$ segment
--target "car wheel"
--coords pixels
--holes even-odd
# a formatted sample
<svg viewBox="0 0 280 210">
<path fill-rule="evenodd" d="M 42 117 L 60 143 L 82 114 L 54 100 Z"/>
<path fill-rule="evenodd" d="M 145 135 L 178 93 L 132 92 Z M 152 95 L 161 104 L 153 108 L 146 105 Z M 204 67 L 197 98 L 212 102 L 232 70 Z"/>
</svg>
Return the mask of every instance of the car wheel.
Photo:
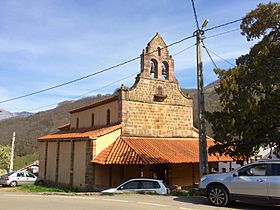
<svg viewBox="0 0 280 210">
<path fill-rule="evenodd" d="M 227 205 L 229 201 L 229 197 L 227 192 L 224 187 L 217 185 L 213 185 L 215 186 L 210 187 L 207 194 L 208 199 L 211 204 L 215 206 L 223 206 Z"/>
<path fill-rule="evenodd" d="M 16 187 L 17 186 L 17 182 L 16 181 L 12 181 L 10 184 L 10 187 Z"/>
<path fill-rule="evenodd" d="M 39 185 L 43 185 L 44 184 L 43 180 L 40 180 L 36 183 Z"/>
</svg>

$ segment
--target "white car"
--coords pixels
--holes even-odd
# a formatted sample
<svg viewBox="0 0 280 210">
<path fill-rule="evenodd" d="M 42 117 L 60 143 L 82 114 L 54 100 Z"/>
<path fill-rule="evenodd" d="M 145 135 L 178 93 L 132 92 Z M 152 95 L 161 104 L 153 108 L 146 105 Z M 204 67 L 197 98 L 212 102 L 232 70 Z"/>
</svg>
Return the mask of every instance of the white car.
<svg viewBox="0 0 280 210">
<path fill-rule="evenodd" d="M 0 179 L 0 185 L 7 186 L 16 187 L 14 186 L 28 184 L 33 184 L 36 182 L 37 178 L 35 175 L 27 171 L 14 171 L 16 172 L 11 172 L 1 176 Z"/>
<path fill-rule="evenodd" d="M 201 195 L 206 196 L 211 204 L 217 206 L 223 206 L 227 205 L 230 201 L 239 200 L 243 200 L 260 201 L 272 204 L 274 203 L 279 204 L 280 202 L 280 161 L 272 160 L 262 160 L 257 162 L 250 164 L 245 165 L 233 171 L 228 173 L 214 174 L 207 175 L 201 178 L 199 189 Z"/>
<path fill-rule="evenodd" d="M 134 192 L 153 192 L 159 194 L 164 195 L 169 193 L 169 190 L 165 185 L 162 180 L 150 179 L 138 178 L 136 179 L 132 179 L 125 182 L 116 188 L 113 188 L 102 191 L 104 193 L 115 193 Z"/>
</svg>

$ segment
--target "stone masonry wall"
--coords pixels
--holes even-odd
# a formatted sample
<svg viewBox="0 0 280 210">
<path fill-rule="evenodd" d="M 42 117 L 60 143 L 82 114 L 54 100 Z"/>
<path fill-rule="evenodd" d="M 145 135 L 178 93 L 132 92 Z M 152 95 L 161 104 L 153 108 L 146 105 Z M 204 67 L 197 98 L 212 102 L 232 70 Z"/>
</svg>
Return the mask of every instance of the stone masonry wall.
<svg viewBox="0 0 280 210">
<path fill-rule="evenodd" d="M 190 137 L 194 136 L 192 128 L 193 124 L 192 103 L 192 100 L 183 95 L 178 86 L 177 82 L 165 81 L 158 79 L 144 78 L 140 77 L 138 81 L 130 90 L 122 92 L 122 114 L 121 112 L 123 128 L 122 129 L 122 134 L 129 136 L 142 136 L 165 137 Z"/>
</svg>

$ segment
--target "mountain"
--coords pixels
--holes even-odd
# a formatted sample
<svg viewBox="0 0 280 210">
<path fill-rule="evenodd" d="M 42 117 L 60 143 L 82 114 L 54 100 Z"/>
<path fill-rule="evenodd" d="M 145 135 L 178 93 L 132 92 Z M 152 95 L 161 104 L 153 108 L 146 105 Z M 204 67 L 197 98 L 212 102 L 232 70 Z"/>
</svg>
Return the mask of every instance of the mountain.
<svg viewBox="0 0 280 210">
<path fill-rule="evenodd" d="M 108 95 L 99 95 L 90 97 L 75 101 L 64 101 L 58 104 L 56 108 L 32 114 L 28 113 L 24 113 L 15 117 L 13 113 L 9 113 L 14 116 L 7 119 L 0 120 L 0 144 L 10 144 L 12 137 L 13 130 L 16 132 L 16 155 L 20 156 L 24 156 L 28 154 L 32 154 L 38 151 L 37 145 L 37 138 L 46 134 L 56 132 L 58 126 L 62 125 L 69 122 L 70 115 L 68 111 L 73 109 L 93 103 L 102 100 L 107 99 Z M 205 106 L 207 111 L 213 111 L 219 109 L 219 103 L 218 96 L 213 89 L 218 85 L 218 82 L 215 82 L 205 87 Z M 197 94 L 196 89 L 182 89 L 182 91 L 186 93 L 193 98 L 194 110 L 194 124 L 197 128 Z M 207 133 L 211 136 L 212 134 L 211 129 L 209 124 L 206 124 L 207 128 Z M 5 110 L 6 116 L 10 116 Z"/>
<path fill-rule="evenodd" d="M 37 138 L 46 134 L 56 132 L 58 126 L 62 125 L 69 122 L 70 113 L 69 115 L 68 111 L 70 110 L 99 101 L 104 99 L 109 96 L 103 96 L 99 95 L 94 97 L 90 97 L 75 101 L 64 101 L 58 104 L 56 108 L 40 112 L 27 116 L 26 117 L 26 113 L 16 116 L 11 117 L 0 121 L 0 144 L 5 145 L 10 144 L 12 137 L 13 131 L 17 132 L 16 133 L 16 143 L 15 147 L 16 151 L 16 155 L 23 156 L 37 152 Z"/>
<path fill-rule="evenodd" d="M 0 120 L 7 119 L 14 116 L 14 114 L 3 109 L 0 109 Z"/>
<path fill-rule="evenodd" d="M 16 116 L 20 116 L 27 117 L 33 115 L 33 113 L 24 111 L 22 112 L 15 112 L 14 115 Z"/>
<path fill-rule="evenodd" d="M 0 109 L 0 121 L 6 119 L 13 117 L 21 116 L 23 117 L 27 117 L 32 115 L 34 113 L 27 112 L 23 111 L 25 112 L 18 112 L 12 113 L 3 109 Z"/>
</svg>

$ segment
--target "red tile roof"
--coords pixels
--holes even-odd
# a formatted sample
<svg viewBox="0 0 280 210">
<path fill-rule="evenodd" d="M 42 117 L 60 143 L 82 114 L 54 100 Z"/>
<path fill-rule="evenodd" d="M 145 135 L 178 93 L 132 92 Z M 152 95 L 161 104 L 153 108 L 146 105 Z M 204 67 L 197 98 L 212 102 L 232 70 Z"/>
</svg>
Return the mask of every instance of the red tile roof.
<svg viewBox="0 0 280 210">
<path fill-rule="evenodd" d="M 71 114 L 79 112 L 90 109 L 96 107 L 112 102 L 118 100 L 119 95 L 118 97 L 118 95 L 114 95 L 104 100 L 99 101 L 89 105 L 82 107 L 69 111 L 70 115 Z"/>
<path fill-rule="evenodd" d="M 105 149 L 96 157 L 91 161 L 99 164 L 135 164 L 144 165 L 148 164 L 179 163 L 199 163 L 199 143 L 197 138 L 161 138 L 127 137 L 119 137 L 115 142 Z M 208 162 L 227 161 L 232 161 L 231 157 L 225 156 L 218 156 L 208 155 Z M 208 139 L 207 142 L 208 147 L 215 143 L 210 139 Z"/>
<path fill-rule="evenodd" d="M 58 127 L 56 128 L 60 130 L 65 130 L 70 129 L 70 123 L 68 123 L 63 125 L 62 125 Z"/>
<path fill-rule="evenodd" d="M 101 136 L 114 131 L 121 128 L 121 124 L 116 124 L 118 125 L 113 125 L 108 127 L 104 127 L 97 129 L 90 129 L 92 130 L 86 129 L 78 129 L 72 130 L 62 131 L 52 134 L 51 134 L 38 138 L 38 140 L 60 139 L 67 139 L 86 138 L 92 138 Z"/>
</svg>

